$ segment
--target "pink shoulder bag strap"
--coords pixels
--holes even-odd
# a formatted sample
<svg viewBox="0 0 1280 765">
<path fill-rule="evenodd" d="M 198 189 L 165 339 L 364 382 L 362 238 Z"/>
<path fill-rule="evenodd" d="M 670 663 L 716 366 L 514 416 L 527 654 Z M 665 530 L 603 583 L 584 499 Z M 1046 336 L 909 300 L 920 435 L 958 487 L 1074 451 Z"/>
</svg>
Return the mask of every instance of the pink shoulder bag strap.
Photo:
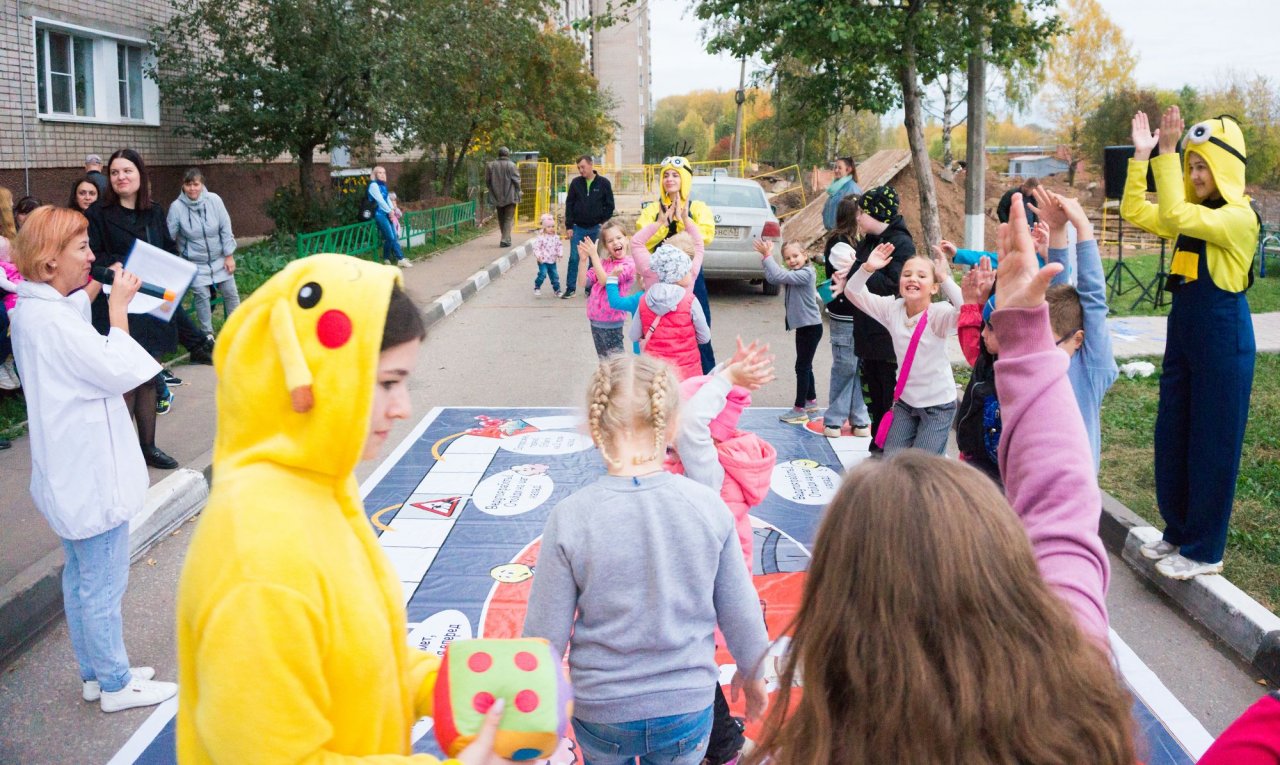
<svg viewBox="0 0 1280 765">
<path fill-rule="evenodd" d="M 928 312 L 926 308 L 911 337 L 895 388 L 893 402 L 887 412 L 883 415 L 875 436 L 875 444 L 882 449 L 892 424 L 894 416 L 893 407 L 901 397 L 915 358 L 916 352 L 928 319 Z"/>
</svg>

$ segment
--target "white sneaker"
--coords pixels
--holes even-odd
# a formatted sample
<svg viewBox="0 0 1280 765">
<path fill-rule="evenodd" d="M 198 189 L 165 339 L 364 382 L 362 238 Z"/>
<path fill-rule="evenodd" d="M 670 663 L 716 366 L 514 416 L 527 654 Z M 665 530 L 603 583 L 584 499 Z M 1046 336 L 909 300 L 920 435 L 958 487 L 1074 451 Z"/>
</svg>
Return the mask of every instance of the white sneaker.
<svg viewBox="0 0 1280 765">
<path fill-rule="evenodd" d="M 535 287 L 533 291 L 533 295 L 536 297 L 540 297 L 541 296 L 541 292 L 540 288 Z"/>
<path fill-rule="evenodd" d="M 870 426 L 856 426 L 852 428 L 852 435 L 855 437 L 871 437 Z"/>
<path fill-rule="evenodd" d="M 1160 540 L 1142 545 L 1140 549 L 1141 554 L 1146 558 L 1150 560 L 1161 560 L 1178 551 L 1179 547 L 1161 539 Z"/>
<path fill-rule="evenodd" d="M 839 438 L 841 435 L 841 427 L 824 426 L 823 433 L 826 438 Z"/>
<path fill-rule="evenodd" d="M 114 712 L 131 708 L 156 705 L 176 695 L 177 684 L 168 682 L 146 681 L 133 678 L 127 686 L 116 692 L 102 692 L 100 702 L 103 712 Z"/>
<path fill-rule="evenodd" d="M 1156 563 L 1156 570 L 1165 577 L 1177 580 L 1188 580 L 1201 575 L 1209 575 L 1222 573 L 1223 566 L 1222 562 L 1208 563 L 1191 560 L 1179 554 L 1172 554 Z"/>
<path fill-rule="evenodd" d="M 82 698 L 86 701 L 91 702 L 99 700 L 101 693 L 100 684 L 96 679 L 82 682 Z M 144 680 L 144 681 L 151 680 L 155 675 L 155 671 L 153 667 L 130 667 L 130 671 L 131 679 Z"/>
<path fill-rule="evenodd" d="M 16 369 L 15 361 L 11 358 L 0 365 L 0 389 L 7 390 L 14 390 L 21 387 L 21 381 Z"/>
</svg>

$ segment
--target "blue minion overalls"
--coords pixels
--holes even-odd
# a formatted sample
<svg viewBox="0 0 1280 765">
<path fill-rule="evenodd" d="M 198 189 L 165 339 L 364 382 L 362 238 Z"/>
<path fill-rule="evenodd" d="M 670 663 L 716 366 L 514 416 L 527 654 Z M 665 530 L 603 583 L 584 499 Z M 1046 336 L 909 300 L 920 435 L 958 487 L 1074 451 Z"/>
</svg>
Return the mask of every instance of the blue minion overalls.
<svg viewBox="0 0 1280 765">
<path fill-rule="evenodd" d="M 1180 555 L 1197 562 L 1218 563 L 1223 557 L 1249 407 L 1256 352 L 1251 316 L 1245 292 L 1252 280 L 1252 262 L 1260 226 L 1244 190 L 1244 136 L 1233 119 L 1223 117 L 1199 123 L 1189 130 L 1182 163 L 1173 155 L 1155 157 L 1150 163 L 1156 178 L 1158 205 L 1144 201 L 1146 162 L 1131 161 L 1121 213 L 1128 220 L 1157 235 L 1176 239 L 1169 283 L 1173 296 L 1168 322 L 1155 433 L 1154 469 L 1158 507 L 1165 523 L 1164 540 L 1181 548 Z M 1189 179 L 1189 156 L 1200 155 L 1211 169 L 1221 197 L 1198 203 Z"/>
</svg>

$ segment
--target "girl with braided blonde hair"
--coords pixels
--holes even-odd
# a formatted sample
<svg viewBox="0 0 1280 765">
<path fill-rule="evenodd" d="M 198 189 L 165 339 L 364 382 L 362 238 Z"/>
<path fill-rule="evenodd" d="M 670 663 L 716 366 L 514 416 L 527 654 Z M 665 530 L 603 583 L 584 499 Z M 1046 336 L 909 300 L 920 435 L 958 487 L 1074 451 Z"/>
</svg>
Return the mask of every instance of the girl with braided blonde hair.
<svg viewBox="0 0 1280 765">
<path fill-rule="evenodd" d="M 544 529 L 523 635 L 547 639 L 560 656 L 570 644 L 569 665 L 575 693 L 574 729 L 586 763 L 617 763 L 637 757 L 682 765 L 698 765 L 705 755 L 712 724 L 713 695 L 719 673 L 714 658 L 717 623 L 737 664 L 731 695 L 745 692 L 749 718 L 757 717 L 766 705 L 762 663 L 769 644 L 758 599 L 742 559 L 732 516 L 715 490 L 663 469 L 667 446 L 675 437 L 681 396 L 675 375 L 666 363 L 648 356 L 617 355 L 601 361 L 589 385 L 587 420 L 591 436 L 605 461 L 607 473 L 554 506 Z"/>
</svg>

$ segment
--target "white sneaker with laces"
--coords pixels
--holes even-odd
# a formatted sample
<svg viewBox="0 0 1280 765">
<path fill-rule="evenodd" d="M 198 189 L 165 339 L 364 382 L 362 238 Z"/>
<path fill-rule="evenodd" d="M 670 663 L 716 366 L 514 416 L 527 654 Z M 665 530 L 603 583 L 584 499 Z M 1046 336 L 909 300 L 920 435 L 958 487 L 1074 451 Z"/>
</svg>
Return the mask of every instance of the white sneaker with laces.
<svg viewBox="0 0 1280 765">
<path fill-rule="evenodd" d="M 1179 547 L 1161 539 L 1160 540 L 1142 545 L 1140 549 L 1141 554 L 1146 558 L 1150 560 L 1161 560 L 1178 551 Z"/>
<path fill-rule="evenodd" d="M 177 683 L 163 682 L 133 678 L 128 685 L 116 692 L 102 692 L 100 701 L 101 709 L 105 712 L 114 712 L 131 708 L 156 705 L 176 695 Z"/>
<path fill-rule="evenodd" d="M 824 426 L 824 430 L 823 433 L 826 438 L 837 438 L 841 436 L 841 427 Z"/>
<path fill-rule="evenodd" d="M 1177 580 L 1188 580 L 1201 575 L 1220 574 L 1223 568 L 1222 562 L 1208 563 L 1192 560 L 1178 554 L 1172 554 L 1156 563 L 1156 570 L 1165 577 Z"/>
<path fill-rule="evenodd" d="M 99 700 L 101 693 L 100 684 L 96 679 L 82 682 L 82 698 L 86 701 L 91 702 Z M 155 671 L 153 667 L 130 667 L 130 671 L 131 679 L 146 680 L 151 680 L 155 675 Z"/>
</svg>

